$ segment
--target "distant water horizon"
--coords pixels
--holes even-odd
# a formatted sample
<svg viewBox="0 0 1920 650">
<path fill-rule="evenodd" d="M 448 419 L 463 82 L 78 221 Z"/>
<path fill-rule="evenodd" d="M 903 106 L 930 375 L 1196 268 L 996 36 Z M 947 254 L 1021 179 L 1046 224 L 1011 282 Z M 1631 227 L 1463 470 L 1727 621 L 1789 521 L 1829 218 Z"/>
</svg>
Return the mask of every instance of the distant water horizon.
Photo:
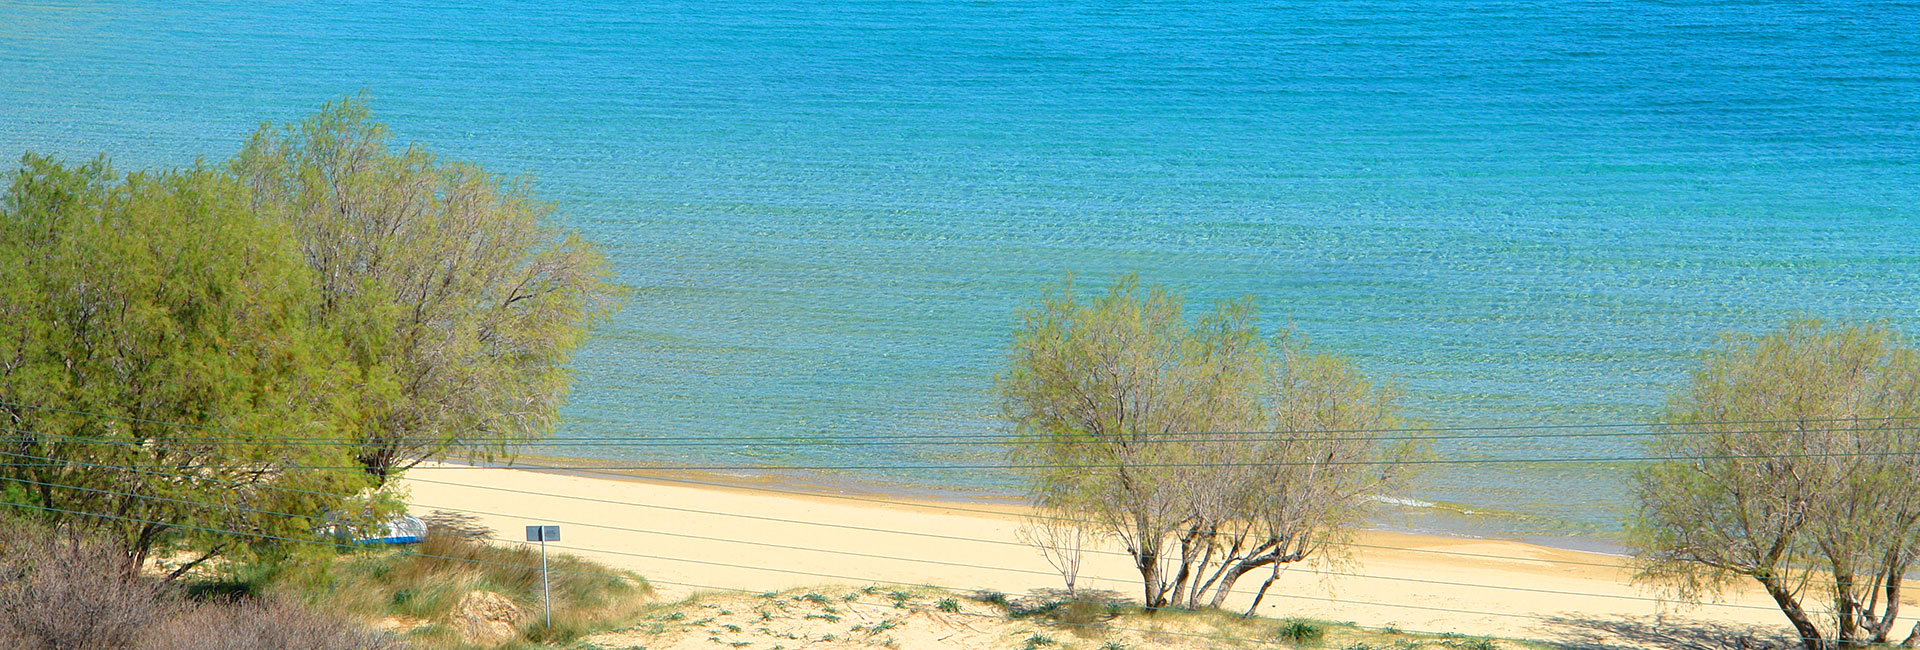
<svg viewBox="0 0 1920 650">
<path fill-rule="evenodd" d="M 106 151 L 122 170 L 223 159 L 262 121 L 290 121 L 363 89 L 398 141 L 534 180 L 565 222 L 605 248 L 632 299 L 576 356 L 576 386 L 557 435 L 609 440 L 759 436 L 840 440 L 996 433 L 991 377 L 1003 367 L 1017 311 L 1070 274 L 1090 289 L 1130 272 L 1183 293 L 1197 311 L 1216 299 L 1255 295 L 1269 327 L 1289 326 L 1404 391 L 1407 416 L 1441 427 L 1515 427 L 1648 422 L 1721 333 L 1762 331 L 1794 317 L 1882 321 L 1913 334 L 1920 287 L 1920 21 L 1920 3 L 1724 2 L 1016 2 L 554 2 L 504 7 L 459 3 L 45 2 L 0 4 L 0 157 L 34 151 L 82 160 Z M 1608 537 L 1618 530 L 1630 462 L 1435 466 L 1405 498 L 1455 509 L 1490 534 Z M 704 465 L 868 465 L 848 477 L 939 490 L 1011 493 L 1011 479 L 989 471 L 891 471 L 888 467 L 996 462 L 999 449 L 955 445 L 551 447 L 541 453 Z M 1639 455 L 1634 437 L 1569 437 L 1543 427 L 1539 437 L 1446 440 L 1436 454 L 1505 460 Z"/>
</svg>

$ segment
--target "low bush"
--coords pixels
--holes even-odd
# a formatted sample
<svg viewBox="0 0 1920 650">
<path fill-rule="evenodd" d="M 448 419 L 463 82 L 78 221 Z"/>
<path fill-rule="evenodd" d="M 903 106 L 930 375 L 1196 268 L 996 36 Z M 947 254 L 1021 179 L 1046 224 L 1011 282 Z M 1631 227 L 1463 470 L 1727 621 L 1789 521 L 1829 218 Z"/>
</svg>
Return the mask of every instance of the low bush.
<svg viewBox="0 0 1920 650">
<path fill-rule="evenodd" d="M 0 647 L 28 650 L 249 650 L 271 648 L 286 650 L 394 650 L 403 646 L 383 635 L 286 603 L 244 598 L 217 598 L 198 603 L 190 599 L 186 590 L 173 588 L 128 568 L 125 552 L 70 531 L 51 531 L 31 526 L 11 525 L 14 536 L 0 541 Z"/>
<path fill-rule="evenodd" d="M 1317 642 L 1325 635 L 1325 630 L 1321 627 L 1305 621 L 1295 620 L 1289 620 L 1281 623 L 1275 634 L 1276 637 L 1285 642 L 1296 644 L 1303 644 Z"/>
<path fill-rule="evenodd" d="M 1092 632 L 1095 626 L 1120 616 L 1126 608 L 1116 603 L 1108 603 L 1080 600 L 1044 600 L 1028 605 L 1013 603 L 1008 606 L 1008 616 L 1015 619 L 1041 619 L 1072 628 L 1082 633 Z"/>
<path fill-rule="evenodd" d="M 171 618 L 160 628 L 143 650 L 256 650 L 270 648 L 277 650 L 374 650 L 402 647 L 385 636 L 323 617 L 301 607 L 274 601 L 251 602 L 232 601 L 200 605 Z"/>
<path fill-rule="evenodd" d="M 126 567 L 125 555 L 104 544 L 85 539 L 76 534 L 59 534 L 28 526 L 8 526 L 19 534 L 0 541 L 0 640 L 5 647 L 36 650 L 135 648 L 150 628 L 170 611 L 163 606 L 159 584 L 132 574 Z"/>
<path fill-rule="evenodd" d="M 566 643 L 584 634 L 634 623 L 648 604 L 652 588 L 642 577 L 560 553 L 549 557 L 553 618 L 551 630 L 544 623 L 540 556 L 538 550 L 495 545 L 467 536 L 433 531 L 421 544 L 402 550 L 361 550 L 344 552 L 313 575 L 280 574 L 263 591 L 289 598 L 302 598 L 316 607 L 369 619 L 397 616 L 416 618 L 443 625 L 450 621 L 453 610 L 470 591 L 489 591 L 505 597 L 524 613 L 518 634 L 522 640 L 545 643 Z M 419 638 L 424 643 L 444 645 L 434 638 Z"/>
</svg>

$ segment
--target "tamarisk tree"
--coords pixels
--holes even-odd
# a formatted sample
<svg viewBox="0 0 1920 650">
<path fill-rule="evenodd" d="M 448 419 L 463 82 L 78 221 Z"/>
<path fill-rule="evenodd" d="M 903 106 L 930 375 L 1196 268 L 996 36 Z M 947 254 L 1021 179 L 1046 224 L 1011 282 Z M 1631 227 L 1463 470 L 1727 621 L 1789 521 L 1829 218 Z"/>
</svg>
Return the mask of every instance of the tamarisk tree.
<svg viewBox="0 0 1920 650">
<path fill-rule="evenodd" d="M 567 388 L 566 362 L 594 320 L 609 313 L 616 293 L 603 257 L 590 243 L 554 225 L 553 207 L 536 199 L 529 183 L 505 179 L 469 164 L 442 161 L 420 147 L 391 148 L 386 128 L 373 121 L 364 101 L 349 99 L 328 105 L 310 119 L 282 128 L 263 126 L 231 162 L 231 169 L 251 188 L 255 209 L 287 222 L 322 294 L 314 315 L 316 324 L 338 334 L 358 371 L 354 393 L 358 414 L 345 435 L 358 443 L 358 461 L 380 479 L 448 451 L 488 452 L 548 433 Z"/>
<path fill-rule="evenodd" d="M 92 528 L 125 550 L 128 570 L 140 567 L 155 550 L 183 554 L 176 575 L 207 559 L 312 538 L 334 511 L 376 512 L 367 475 L 318 469 L 351 461 L 340 447 L 291 444 L 287 439 L 330 435 L 344 418 L 336 393 L 351 377 L 336 339 L 306 322 L 317 295 L 285 227 L 250 211 L 244 188 L 229 175 L 205 167 L 117 176 L 103 160 L 75 167 L 29 153 L 0 195 L 0 430 L 0 510 Z"/>
<path fill-rule="evenodd" d="M 1655 455 L 1666 458 L 1638 472 L 1634 486 L 1639 511 L 1632 528 L 1644 579 L 1671 586 L 1683 597 L 1695 599 L 1741 580 L 1755 580 L 1783 611 L 1807 650 L 1857 648 L 1889 643 L 1899 616 L 1904 579 L 1920 554 L 1920 413 L 1920 354 L 1887 328 L 1876 325 L 1834 327 L 1803 320 L 1763 336 L 1728 337 L 1672 398 L 1665 417 L 1670 431 L 1650 444 Z M 1901 643 L 1909 648 L 1920 642 L 1919 625 Z"/>
<path fill-rule="evenodd" d="M 1082 301 L 1069 284 L 1028 311 L 1015 337 L 1010 368 L 996 379 L 1004 415 L 1018 434 L 1010 452 L 1014 465 L 1027 471 L 1031 500 L 1044 511 L 1062 513 L 1126 547 L 1140 575 L 1146 607 L 1222 607 L 1240 578 L 1259 571 L 1267 575 L 1247 611 L 1252 612 L 1285 565 L 1338 550 L 1375 496 L 1404 484 L 1411 446 L 1380 441 L 1377 433 L 1397 426 L 1393 391 L 1374 385 L 1343 358 L 1309 349 L 1297 336 L 1265 337 L 1259 332 L 1251 299 L 1221 303 L 1211 315 L 1189 322 L 1180 299 L 1128 276 L 1101 296 Z"/>
</svg>

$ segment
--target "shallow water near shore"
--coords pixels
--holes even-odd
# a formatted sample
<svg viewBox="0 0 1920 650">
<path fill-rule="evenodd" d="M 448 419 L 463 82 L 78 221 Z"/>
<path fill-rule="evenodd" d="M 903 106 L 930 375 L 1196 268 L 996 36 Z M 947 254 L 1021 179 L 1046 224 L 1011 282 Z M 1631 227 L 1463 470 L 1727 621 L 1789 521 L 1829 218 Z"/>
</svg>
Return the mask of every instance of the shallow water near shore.
<svg viewBox="0 0 1920 650">
<path fill-rule="evenodd" d="M 633 300 L 580 351 L 560 437 L 689 439 L 668 447 L 551 447 L 544 452 L 665 464 L 863 466 L 844 475 L 926 490 L 1014 494 L 1005 472 L 910 468 L 998 462 L 1000 449 L 944 445 L 774 447 L 716 438 L 751 436 L 837 440 L 998 432 L 990 391 L 1020 306 L 1072 272 L 1090 286 L 1132 271 L 1186 293 L 1194 304 L 1252 293 L 1273 326 L 1287 324 L 1404 389 L 1409 415 L 1441 427 L 1645 422 L 1719 332 L 1759 330 L 1796 315 L 1884 320 L 1912 333 L 1920 267 L 1920 6 L 1912 3 L 1423 2 L 996 3 L 758 0 L 738 3 L 554 2 L 507 8 L 455 3 L 34 2 L 0 5 L 0 157 L 33 150 L 82 159 L 107 150 L 124 169 L 226 157 L 261 120 L 295 120 L 328 100 L 366 88 L 399 138 L 503 172 L 531 174 L 568 223 L 605 247 Z M 1490 532 L 1606 539 L 1617 534 L 1631 462 L 1433 465 L 1408 499 L 1453 505 Z M 1638 457 L 1640 440 L 1541 427 L 1538 437 L 1454 438 L 1434 445 L 1443 459 L 1576 459 Z"/>
</svg>

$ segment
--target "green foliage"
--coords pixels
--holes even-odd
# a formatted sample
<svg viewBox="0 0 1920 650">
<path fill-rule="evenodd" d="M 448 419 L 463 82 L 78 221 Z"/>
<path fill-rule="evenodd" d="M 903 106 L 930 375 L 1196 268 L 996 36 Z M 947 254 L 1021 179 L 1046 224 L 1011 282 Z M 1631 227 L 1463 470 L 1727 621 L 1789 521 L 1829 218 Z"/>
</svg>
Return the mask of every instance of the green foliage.
<svg viewBox="0 0 1920 650">
<path fill-rule="evenodd" d="M 1882 325 L 1831 327 L 1803 320 L 1762 336 L 1730 337 L 1709 355 L 1688 385 L 1675 391 L 1665 417 L 1673 430 L 1650 444 L 1653 454 L 1672 459 L 1654 464 L 1636 474 L 1635 493 L 1639 508 L 1632 532 L 1646 579 L 1673 585 L 1682 597 L 1696 599 L 1736 579 L 1753 579 L 1773 596 L 1810 649 L 1859 647 L 1887 641 L 1896 616 L 1901 584 L 1920 554 L 1920 437 L 1911 420 L 1920 415 L 1920 352 Z M 1811 609 L 1830 602 L 1829 612 Z"/>
<path fill-rule="evenodd" d="M 1089 300 L 1075 294 L 1070 284 L 1026 311 L 1015 338 L 1008 370 L 996 378 L 1003 414 L 1020 438 L 1009 450 L 1015 466 L 1027 468 L 1030 498 L 1043 511 L 1091 526 L 1093 536 L 1114 538 L 1136 556 L 1147 606 L 1218 607 L 1241 575 L 1331 549 L 1364 515 L 1372 496 L 1405 483 L 1410 446 L 1377 441 L 1370 434 L 1398 427 L 1394 391 L 1375 385 L 1345 359 L 1309 348 L 1296 335 L 1262 336 L 1251 300 L 1223 302 L 1208 316 L 1189 320 L 1178 297 L 1129 277 Z M 1163 569 L 1164 559 L 1187 558 L 1189 565 Z M 1226 432 L 1272 431 L 1257 438 Z"/>
<path fill-rule="evenodd" d="M 1012 606 L 1008 596 L 1003 593 L 995 591 L 982 591 L 972 594 L 972 598 L 979 602 L 1006 608 L 1011 608 Z"/>
<path fill-rule="evenodd" d="M 937 601 L 936 608 L 940 611 L 950 613 L 957 613 L 961 611 L 961 607 L 958 601 L 953 598 L 942 598 Z"/>
<path fill-rule="evenodd" d="M 85 522 L 129 550 L 129 561 L 140 562 L 156 549 L 176 547 L 193 554 L 271 550 L 273 537 L 309 539 L 328 512 L 379 514 L 381 508 L 358 497 L 370 482 L 351 474 L 301 469 L 350 461 L 338 448 L 282 444 L 287 437 L 328 436 L 343 419 L 337 392 L 349 375 L 340 346 L 329 332 L 306 322 L 319 297 L 285 224 L 254 214 L 245 188 L 228 175 L 203 167 L 118 177 L 103 160 L 73 167 L 29 153 L 12 175 L 0 207 L 0 403 L 0 427 L 5 427 L 0 476 L 12 482 L 0 496 L 42 518 L 72 519 L 70 512 L 113 513 L 121 519 L 89 518 Z M 202 529 L 232 530 L 256 537 L 238 537 Z"/>
<path fill-rule="evenodd" d="M 1049 646 L 1057 645 L 1057 642 L 1052 638 L 1048 636 L 1038 634 L 1034 634 L 1024 640 L 1022 647 L 1028 650 Z"/>
<path fill-rule="evenodd" d="M 306 541 L 329 523 L 379 522 L 396 506 L 375 489 L 392 474 L 429 456 L 456 450 L 487 453 L 548 431 L 566 388 L 565 362 L 593 320 L 610 312 L 614 295 L 604 261 L 590 245 L 551 224 L 552 207 L 534 200 L 530 187 L 464 164 L 439 161 L 418 147 L 395 151 L 362 103 L 348 99 L 284 130 L 263 126 L 229 164 L 118 176 L 103 160 L 73 167 L 29 153 L 0 196 L 0 451 L 0 502 L 32 507 L 43 518 L 70 519 L 81 513 L 115 513 L 89 521 L 128 548 L 131 563 L 162 549 L 184 567 L 212 554 L 295 553 L 274 538 Z M 284 444 L 292 437 L 343 440 L 343 445 Z M 356 466 L 370 475 L 320 468 Z"/>
<path fill-rule="evenodd" d="M 1284 621 L 1275 632 L 1275 637 L 1286 642 L 1296 644 L 1304 644 L 1317 642 L 1326 635 L 1324 629 L 1307 621 L 1293 620 Z"/>
<path fill-rule="evenodd" d="M 1007 615 L 1014 619 L 1041 619 L 1083 632 L 1091 631 L 1093 626 L 1121 615 L 1126 607 L 1117 603 L 1105 603 L 1074 599 L 1040 601 L 1029 606 L 1019 606 L 1009 602 Z"/>
<path fill-rule="evenodd" d="M 580 237 L 554 227 L 551 206 L 537 200 L 528 181 L 505 179 L 468 164 L 442 161 L 417 145 L 396 151 L 384 126 L 373 121 L 363 101 L 349 99 L 327 105 L 313 117 L 285 127 L 261 126 L 229 166 L 249 190 L 252 207 L 285 223 L 316 280 L 320 298 L 312 312 L 316 325 L 334 332 L 347 347 L 353 367 L 354 417 L 346 434 L 359 442 L 358 460 L 382 478 L 433 455 L 456 450 L 485 453 L 503 450 L 502 444 L 548 433 L 567 387 L 565 363 L 595 319 L 609 313 L 615 292 L 603 257 Z"/>
</svg>

